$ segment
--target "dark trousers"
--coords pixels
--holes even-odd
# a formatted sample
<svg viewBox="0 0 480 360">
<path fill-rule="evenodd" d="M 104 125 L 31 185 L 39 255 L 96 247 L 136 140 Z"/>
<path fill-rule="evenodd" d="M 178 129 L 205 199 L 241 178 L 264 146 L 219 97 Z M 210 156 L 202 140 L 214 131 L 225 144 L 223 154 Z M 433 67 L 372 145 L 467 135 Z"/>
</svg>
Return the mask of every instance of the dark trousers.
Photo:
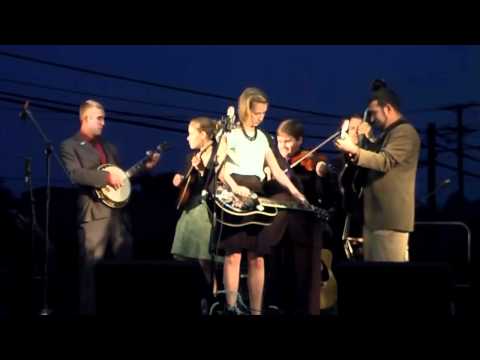
<svg viewBox="0 0 480 360">
<path fill-rule="evenodd" d="M 281 240 L 267 260 L 267 281 L 265 299 L 267 304 L 276 305 L 283 309 L 286 313 L 302 315 L 310 314 L 315 315 L 320 313 L 321 270 L 321 254 L 324 225 L 318 222 L 311 216 L 296 212 L 289 212 L 282 215 L 286 218 L 286 226 Z"/>
<path fill-rule="evenodd" d="M 131 258 L 132 252 L 132 238 L 122 218 L 122 213 L 120 209 L 115 209 L 109 218 L 90 221 L 80 224 L 79 231 L 80 261 L 80 314 L 89 315 L 94 315 L 96 311 L 95 272 L 95 265 L 105 257 L 107 249 L 110 248 L 114 259 L 119 260 L 127 260 Z"/>
</svg>

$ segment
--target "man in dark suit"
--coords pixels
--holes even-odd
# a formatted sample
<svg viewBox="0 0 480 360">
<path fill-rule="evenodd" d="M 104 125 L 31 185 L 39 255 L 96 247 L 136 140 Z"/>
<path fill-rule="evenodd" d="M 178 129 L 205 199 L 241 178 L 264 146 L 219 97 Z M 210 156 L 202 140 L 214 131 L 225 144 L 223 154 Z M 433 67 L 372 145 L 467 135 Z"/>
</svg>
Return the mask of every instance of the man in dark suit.
<svg viewBox="0 0 480 360">
<path fill-rule="evenodd" d="M 132 241 L 131 236 L 123 220 L 122 210 L 110 208 L 97 199 L 94 193 L 94 189 L 109 185 L 117 189 L 122 185 L 122 178 L 115 174 L 96 170 L 102 164 L 108 163 L 118 166 L 120 165 L 117 149 L 114 145 L 104 140 L 101 136 L 105 122 L 105 113 L 103 105 L 93 100 L 88 100 L 80 105 L 80 130 L 73 136 L 65 140 L 61 145 L 61 157 L 73 182 L 79 186 L 78 207 L 78 233 L 80 245 L 80 310 L 81 314 L 91 315 L 95 313 L 95 297 L 94 268 L 96 263 L 104 256 L 110 242 L 112 252 L 117 259 L 125 260 L 131 257 Z M 158 162 L 160 156 L 156 155 L 153 159 L 144 165 L 148 169 L 153 168 Z"/>
</svg>

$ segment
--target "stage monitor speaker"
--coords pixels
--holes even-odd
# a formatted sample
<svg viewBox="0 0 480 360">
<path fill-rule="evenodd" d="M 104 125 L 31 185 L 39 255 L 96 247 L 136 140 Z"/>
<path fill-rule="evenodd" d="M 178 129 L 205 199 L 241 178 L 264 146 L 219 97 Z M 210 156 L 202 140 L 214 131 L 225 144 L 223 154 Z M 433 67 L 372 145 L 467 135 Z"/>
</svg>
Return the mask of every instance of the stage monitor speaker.
<svg viewBox="0 0 480 360">
<path fill-rule="evenodd" d="M 453 285 L 450 267 L 443 263 L 404 263 L 382 262 L 352 262 L 339 264 L 336 268 L 336 276 L 338 284 L 338 312 L 341 317 L 350 318 L 367 318 L 388 319 L 393 317 L 403 319 L 449 317 L 453 315 L 452 295 Z"/>
<path fill-rule="evenodd" d="M 201 312 L 201 299 L 205 295 L 207 288 L 201 268 L 198 264 L 173 261 L 162 261 L 160 262 L 131 262 L 127 263 L 111 262 L 101 262 L 96 267 L 96 282 L 97 316 L 143 317 L 161 316 L 166 317 L 199 316 Z"/>
</svg>

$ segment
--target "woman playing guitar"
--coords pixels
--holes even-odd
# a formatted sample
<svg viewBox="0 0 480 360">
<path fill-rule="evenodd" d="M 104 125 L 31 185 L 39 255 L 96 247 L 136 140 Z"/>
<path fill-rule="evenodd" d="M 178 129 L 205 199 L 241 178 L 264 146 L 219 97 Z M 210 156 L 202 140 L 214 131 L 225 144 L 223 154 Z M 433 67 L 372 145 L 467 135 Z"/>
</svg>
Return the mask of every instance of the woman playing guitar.
<svg viewBox="0 0 480 360">
<path fill-rule="evenodd" d="M 212 275 L 211 255 L 209 251 L 209 246 L 212 226 L 207 205 L 202 199 L 201 193 L 210 174 L 214 169 L 212 156 L 217 145 L 215 141 L 216 122 L 206 117 L 198 117 L 191 120 L 188 127 L 188 142 L 191 149 L 197 151 L 187 156 L 187 165 L 188 171 L 183 175 L 177 173 L 173 179 L 173 185 L 181 188 L 180 197 L 177 208 L 183 207 L 182 213 L 177 223 L 175 235 L 171 251 L 174 257 L 180 260 L 185 259 L 190 260 L 194 259 L 199 261 L 207 280 L 213 290 L 214 297 L 217 291 L 217 280 Z M 216 257 L 214 261 L 222 261 L 221 257 Z"/>
<path fill-rule="evenodd" d="M 281 185 L 288 189 L 292 196 L 301 202 L 307 201 L 280 168 L 268 142 L 266 135 L 257 128 L 263 121 L 268 108 L 268 99 L 264 92 L 256 88 L 246 88 L 239 97 L 238 106 L 238 114 L 240 121 L 240 126 L 233 130 L 225 136 L 220 144 L 218 162 L 221 167 L 219 177 L 237 196 L 248 197 L 253 193 L 262 193 L 265 175 L 263 171 L 265 161 Z M 227 314 L 238 314 L 236 306 L 239 285 L 241 254 L 246 249 L 248 262 L 248 283 L 250 311 L 251 315 L 259 315 L 262 311 L 262 305 L 265 273 L 264 266 L 264 255 L 269 253 L 272 244 L 261 237 L 262 233 L 275 224 L 265 227 L 254 225 L 249 225 L 241 228 L 227 227 L 223 228 L 219 247 L 225 251 L 224 282 L 226 292 Z"/>
</svg>

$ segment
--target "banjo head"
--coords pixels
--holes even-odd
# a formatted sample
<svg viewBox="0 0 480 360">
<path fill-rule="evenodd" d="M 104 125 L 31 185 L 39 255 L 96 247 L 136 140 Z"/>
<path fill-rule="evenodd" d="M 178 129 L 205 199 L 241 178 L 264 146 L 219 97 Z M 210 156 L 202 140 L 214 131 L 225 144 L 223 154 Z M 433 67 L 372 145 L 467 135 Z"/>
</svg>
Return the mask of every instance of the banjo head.
<svg viewBox="0 0 480 360">
<path fill-rule="evenodd" d="M 131 193 L 131 184 L 129 179 L 127 175 L 123 170 L 118 167 L 114 165 L 108 164 L 104 164 L 97 169 L 103 171 L 115 174 L 122 178 L 123 182 L 122 186 L 118 189 L 114 189 L 114 188 L 108 185 L 104 186 L 99 190 L 102 201 L 108 206 L 117 208 L 126 205 Z"/>
</svg>

